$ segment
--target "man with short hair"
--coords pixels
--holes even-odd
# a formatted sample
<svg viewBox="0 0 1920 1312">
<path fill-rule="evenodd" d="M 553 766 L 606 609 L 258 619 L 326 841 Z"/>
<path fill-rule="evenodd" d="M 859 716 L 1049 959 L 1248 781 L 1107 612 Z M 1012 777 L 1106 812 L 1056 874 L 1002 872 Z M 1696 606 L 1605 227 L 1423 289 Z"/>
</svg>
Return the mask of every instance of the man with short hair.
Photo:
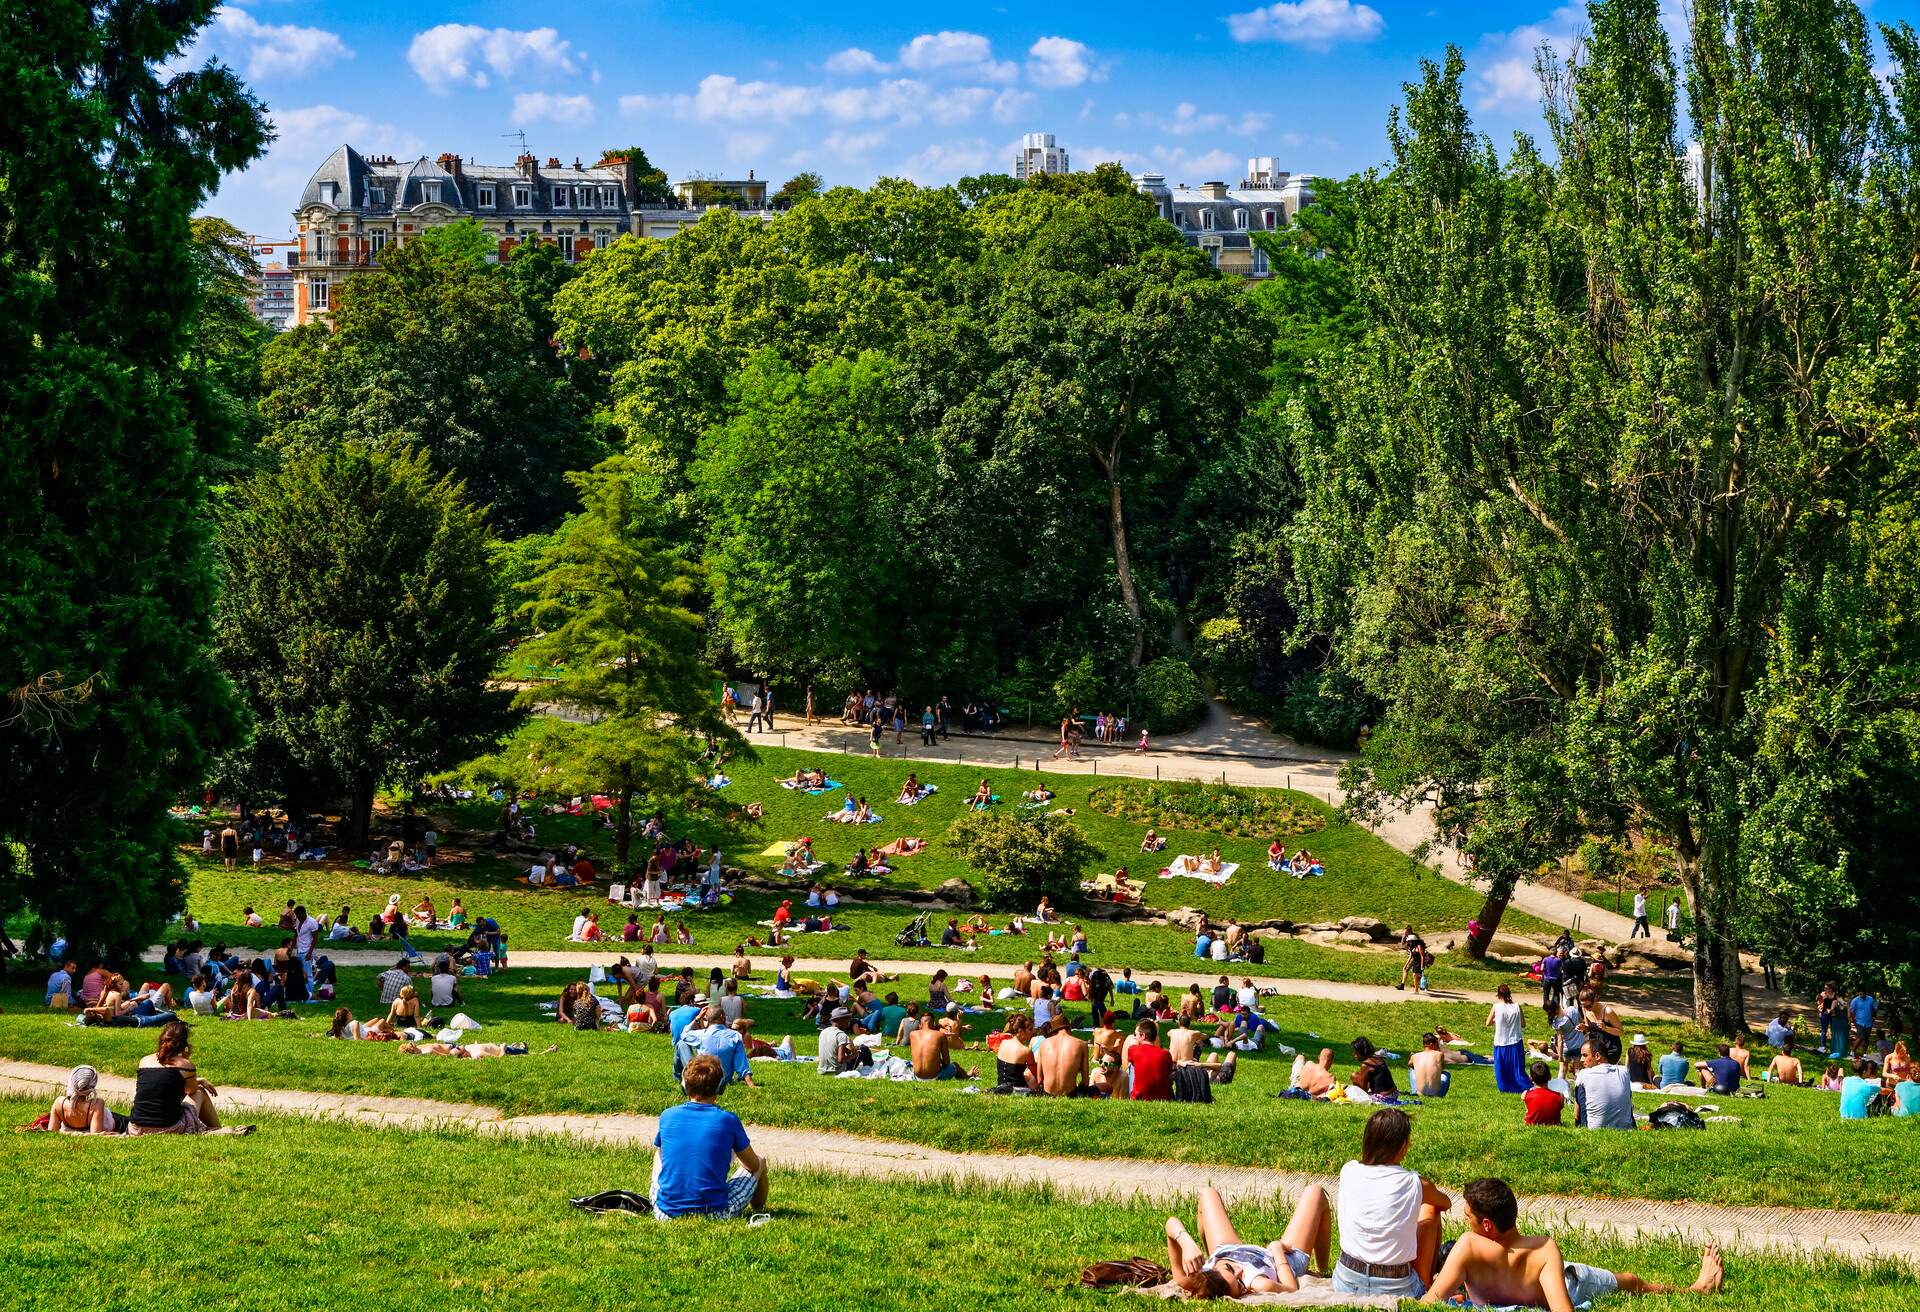
<svg viewBox="0 0 1920 1312">
<path fill-rule="evenodd" d="M 1662 1087 L 1691 1084 L 1690 1076 L 1694 1068 L 1684 1055 L 1682 1043 L 1677 1040 L 1672 1043 L 1670 1052 L 1659 1059 L 1658 1066 L 1660 1082 Z"/>
<path fill-rule="evenodd" d="M 1626 1067 L 1604 1059 L 1600 1051 L 1589 1044 L 1583 1051 L 1583 1065 L 1576 1080 L 1574 1092 L 1577 1108 L 1576 1125 L 1584 1128 L 1631 1130 L 1635 1128 L 1632 1107 L 1632 1086 Z"/>
<path fill-rule="evenodd" d="M 730 1025 L 722 1005 L 709 1004 L 702 1013 L 700 1027 L 690 1027 L 683 1035 L 679 1046 L 687 1051 L 687 1065 L 700 1054 L 713 1057 L 721 1064 L 723 1075 L 721 1088 L 737 1079 L 749 1087 L 756 1087 L 752 1075 L 746 1043 L 739 1032 Z"/>
<path fill-rule="evenodd" d="M 1862 988 L 1858 988 L 1848 1004 L 1848 1012 L 1851 1018 L 1853 1030 L 1853 1050 L 1856 1055 L 1867 1053 L 1872 1034 L 1873 1023 L 1878 1007 L 1877 999 Z"/>
<path fill-rule="evenodd" d="M 1409 1061 L 1414 1093 L 1421 1097 L 1430 1098 L 1445 1097 L 1450 1087 L 1450 1074 L 1444 1070 L 1445 1056 L 1436 1033 L 1428 1032 L 1423 1034 L 1421 1051 L 1414 1053 Z"/>
<path fill-rule="evenodd" d="M 74 978 L 76 963 L 70 960 L 56 964 L 55 969 L 48 978 L 45 997 L 45 1005 L 51 1006 L 56 996 L 65 996 L 71 1005 L 75 993 Z"/>
<path fill-rule="evenodd" d="M 1430 1304 L 1447 1302 L 1463 1288 L 1475 1306 L 1545 1307 L 1553 1312 L 1569 1312 L 1611 1294 L 1658 1294 L 1684 1291 L 1644 1280 L 1631 1272 L 1614 1272 L 1564 1260 L 1552 1237 L 1521 1235 L 1517 1230 L 1517 1199 L 1505 1181 L 1480 1177 L 1464 1187 L 1466 1227 L 1420 1301 Z M 1719 1292 L 1725 1274 L 1717 1245 L 1709 1244 L 1703 1252 L 1699 1279 L 1684 1292 L 1708 1294 Z"/>
<path fill-rule="evenodd" d="M 1776 1017 L 1766 1026 L 1766 1039 L 1769 1045 L 1777 1049 L 1791 1041 L 1794 1031 L 1793 1024 L 1784 1008 L 1777 1012 Z"/>
<path fill-rule="evenodd" d="M 1648 901 L 1646 891 L 1642 889 L 1636 891 L 1633 902 L 1633 924 L 1630 933 L 1630 940 L 1642 936 L 1651 938 L 1648 915 Z"/>
<path fill-rule="evenodd" d="M 717 1097 L 727 1082 L 721 1061 L 703 1052 L 688 1063 L 682 1082 L 689 1101 L 663 1111 L 653 1143 L 657 1150 L 651 1191 L 654 1215 L 662 1221 L 693 1215 L 735 1219 L 767 1205 L 768 1195 L 767 1165 L 754 1151 L 740 1118 L 717 1106 Z M 728 1175 L 735 1158 L 744 1169 L 744 1174 Z"/>
<path fill-rule="evenodd" d="M 921 1016 L 918 1027 L 908 1035 L 910 1062 L 917 1080 L 938 1080 L 968 1078 L 977 1073 L 965 1071 L 951 1058 L 949 1038 L 930 1013 Z"/>
<path fill-rule="evenodd" d="M 1064 1017 L 1056 1016 L 1052 1021 L 1046 1042 L 1040 1046 L 1036 1055 L 1036 1063 L 1042 1091 L 1049 1096 L 1066 1097 L 1082 1097 L 1097 1096 L 1090 1083 L 1090 1049 L 1088 1043 L 1072 1033 Z"/>
<path fill-rule="evenodd" d="M 413 978 L 408 959 L 402 958 L 395 965 L 382 973 L 376 978 L 379 985 L 379 1006 L 388 1007 L 400 996 L 401 990 L 409 986 Z"/>
<path fill-rule="evenodd" d="M 1725 1043 L 1717 1044 L 1717 1057 L 1699 1063 L 1698 1069 L 1704 1077 L 1703 1084 L 1709 1085 L 1714 1093 L 1723 1096 L 1729 1096 L 1738 1090 L 1743 1072 L 1741 1064 L 1730 1055 L 1730 1046 Z"/>
</svg>

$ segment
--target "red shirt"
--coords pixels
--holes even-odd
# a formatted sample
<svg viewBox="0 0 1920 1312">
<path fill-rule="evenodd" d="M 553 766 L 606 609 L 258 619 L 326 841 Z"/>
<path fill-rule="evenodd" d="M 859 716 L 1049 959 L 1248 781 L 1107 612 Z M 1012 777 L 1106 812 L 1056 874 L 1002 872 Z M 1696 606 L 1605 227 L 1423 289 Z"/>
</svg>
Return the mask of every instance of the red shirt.
<svg viewBox="0 0 1920 1312">
<path fill-rule="evenodd" d="M 1531 1126 L 1557 1126 L 1562 1124 L 1562 1111 L 1566 1100 L 1559 1092 L 1544 1087 L 1532 1087 L 1524 1093 L 1525 1112 L 1524 1123 Z"/>
<path fill-rule="evenodd" d="M 1130 1095 L 1131 1100 L 1170 1100 L 1173 1063 L 1170 1053 L 1165 1049 L 1143 1041 L 1135 1044 L 1128 1052 L 1128 1061 L 1133 1071 Z"/>
</svg>

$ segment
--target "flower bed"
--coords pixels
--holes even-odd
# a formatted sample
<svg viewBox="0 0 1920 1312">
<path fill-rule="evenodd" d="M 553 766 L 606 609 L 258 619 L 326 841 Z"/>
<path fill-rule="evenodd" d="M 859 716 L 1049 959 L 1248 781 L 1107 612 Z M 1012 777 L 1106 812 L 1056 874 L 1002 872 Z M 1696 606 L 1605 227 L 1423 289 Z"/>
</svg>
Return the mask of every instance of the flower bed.
<svg viewBox="0 0 1920 1312">
<path fill-rule="evenodd" d="M 1279 791 L 1237 788 L 1228 785 L 1140 781 L 1098 787 L 1089 794 L 1088 806 L 1114 818 L 1141 823 L 1157 829 L 1196 830 L 1243 838 L 1265 838 L 1306 834 L 1322 829 L 1327 821 L 1318 810 Z"/>
</svg>

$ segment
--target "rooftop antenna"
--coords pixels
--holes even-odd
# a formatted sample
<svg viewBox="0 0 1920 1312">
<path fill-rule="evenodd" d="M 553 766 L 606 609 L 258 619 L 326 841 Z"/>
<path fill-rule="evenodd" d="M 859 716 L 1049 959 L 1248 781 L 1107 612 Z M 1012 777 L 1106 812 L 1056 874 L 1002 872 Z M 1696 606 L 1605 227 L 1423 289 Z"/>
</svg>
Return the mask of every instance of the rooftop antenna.
<svg viewBox="0 0 1920 1312">
<path fill-rule="evenodd" d="M 526 135 L 523 129 L 515 129 L 517 130 L 501 135 L 505 138 L 517 138 L 520 148 L 520 154 L 524 156 L 528 153 L 528 145 Z"/>
</svg>

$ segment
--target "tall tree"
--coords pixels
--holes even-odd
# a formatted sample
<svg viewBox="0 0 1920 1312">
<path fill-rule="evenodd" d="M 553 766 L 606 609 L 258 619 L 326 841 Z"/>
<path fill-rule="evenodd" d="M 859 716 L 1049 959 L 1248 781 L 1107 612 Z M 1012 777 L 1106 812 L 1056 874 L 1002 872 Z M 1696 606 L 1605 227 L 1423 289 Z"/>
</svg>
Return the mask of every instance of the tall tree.
<svg viewBox="0 0 1920 1312">
<path fill-rule="evenodd" d="M 225 173 L 259 156 L 269 137 L 262 109 L 229 70 L 213 65 L 170 76 L 161 71 L 212 17 L 216 0 L 155 6 L 132 0 L 21 0 L 0 30 L 0 70 L 9 91 L 0 107 L 0 434 L 0 500 L 9 582 L 0 592 L 0 767 L 9 783 L 0 804 L 0 919 L 24 911 L 65 934 L 81 956 L 141 950 L 184 901 L 168 804 L 202 780 L 208 760 L 240 730 L 233 696 L 207 653 L 212 593 L 204 468 L 239 435 L 207 371 L 189 367 L 205 285 L 188 220 Z"/>
<path fill-rule="evenodd" d="M 364 839 L 378 787 L 414 788 L 425 776 L 449 769 L 498 739 L 510 724 L 509 695 L 488 686 L 502 643 L 485 521 L 451 478 L 433 474 L 424 455 L 350 443 L 292 455 L 281 468 L 244 483 L 220 518 L 217 641 L 221 663 L 242 691 L 254 722 L 254 735 L 227 766 L 233 776 L 302 805 L 342 796 L 349 799 L 351 834 Z"/>
<path fill-rule="evenodd" d="M 1571 66 L 1542 62 L 1557 163 L 1544 163 L 1523 139 L 1504 166 L 1472 131 L 1459 96 L 1460 60 L 1430 70 L 1393 126 L 1394 170 L 1365 185 L 1353 268 L 1371 327 L 1365 340 L 1321 376 L 1331 416 L 1302 438 L 1307 503 L 1292 534 L 1306 599 L 1345 665 L 1389 706 L 1355 782 L 1405 802 L 1438 788 L 1497 895 L 1587 833 L 1642 834 L 1671 849 L 1695 914 L 1695 1017 L 1721 1032 L 1744 1028 L 1739 951 L 1757 815 L 1914 713 L 1914 687 L 1863 680 L 1846 703 L 1821 703 L 1816 753 L 1764 752 L 1799 668 L 1782 636 L 1800 594 L 1856 563 L 1847 528 L 1912 498 L 1911 411 L 1920 394 L 1920 364 L 1900 344 L 1913 333 L 1910 122 L 1887 111 L 1864 21 L 1850 3 L 1707 1 L 1694 6 L 1683 141 L 1677 72 L 1656 0 L 1608 0 L 1588 6 L 1591 36 Z M 1854 648 L 1901 652 L 1908 631 L 1871 617 L 1912 612 L 1904 582 L 1883 577 L 1894 604 L 1858 613 Z"/>
<path fill-rule="evenodd" d="M 690 736 L 707 735 L 738 745 L 740 736 L 719 717 L 718 676 L 704 658 L 704 622 L 691 608 L 700 591 L 699 571 L 662 537 L 663 517 L 633 459 L 617 456 L 574 478 L 584 507 L 554 534 L 527 585 L 522 614 L 535 633 L 517 651 L 528 663 L 559 670 L 557 680 L 521 694 L 524 706 L 558 704 L 566 714 L 539 720 L 530 754 L 497 763 L 511 777 L 543 788 L 606 793 L 614 799 L 616 870 L 630 869 L 634 802 L 642 796 L 658 803 L 694 796 L 702 787 Z"/>
<path fill-rule="evenodd" d="M 204 373 L 214 400 L 226 412 L 220 427 L 233 435 L 225 451 L 210 462 L 209 475 L 216 480 L 243 475 L 259 468 L 264 456 L 257 445 L 265 429 L 259 413 L 262 358 L 275 333 L 249 308 L 259 270 L 249 236 L 224 219 L 205 215 L 191 220 L 192 245 L 201 273 L 202 298 L 187 366 Z"/>
<path fill-rule="evenodd" d="M 557 522 L 572 501 L 565 473 L 591 463 L 596 448 L 586 432 L 580 399 L 553 373 L 550 346 L 538 339 L 515 290 L 496 268 L 462 254 L 456 241 L 450 245 L 418 240 L 385 254 L 381 266 L 342 285 L 330 315 L 330 333 L 287 334 L 274 342 L 264 367 L 268 390 L 261 407 L 271 427 L 269 443 L 293 454 L 353 442 L 426 452 L 438 472 L 456 476 L 475 500 L 492 509 L 494 523 L 507 534 L 537 530 Z"/>
<path fill-rule="evenodd" d="M 801 201 L 819 196 L 824 190 L 824 180 L 818 172 L 804 171 L 788 179 L 770 198 L 770 206 L 777 210 L 786 210 Z"/>
</svg>

